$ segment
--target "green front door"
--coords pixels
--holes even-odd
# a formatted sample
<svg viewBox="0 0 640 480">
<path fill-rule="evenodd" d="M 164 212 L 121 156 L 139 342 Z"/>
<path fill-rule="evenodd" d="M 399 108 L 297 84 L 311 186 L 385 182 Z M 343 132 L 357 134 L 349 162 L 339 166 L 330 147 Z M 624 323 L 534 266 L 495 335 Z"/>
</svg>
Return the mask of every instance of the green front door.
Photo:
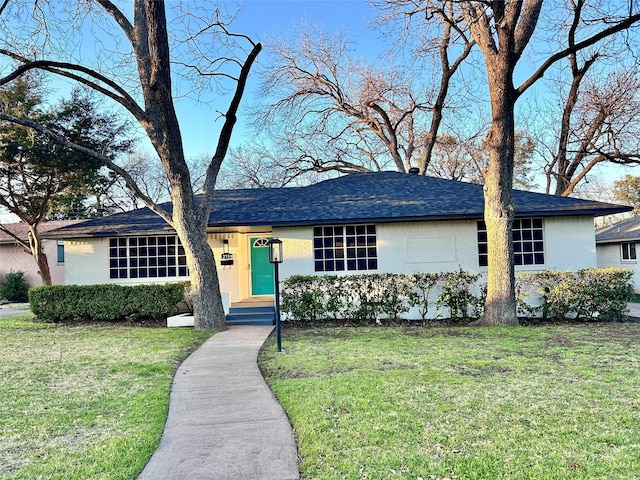
<svg viewBox="0 0 640 480">
<path fill-rule="evenodd" d="M 266 295 L 274 293 L 274 284 L 273 267 L 269 261 L 269 254 L 268 242 L 271 238 L 251 238 L 251 271 L 252 295 Z"/>
</svg>

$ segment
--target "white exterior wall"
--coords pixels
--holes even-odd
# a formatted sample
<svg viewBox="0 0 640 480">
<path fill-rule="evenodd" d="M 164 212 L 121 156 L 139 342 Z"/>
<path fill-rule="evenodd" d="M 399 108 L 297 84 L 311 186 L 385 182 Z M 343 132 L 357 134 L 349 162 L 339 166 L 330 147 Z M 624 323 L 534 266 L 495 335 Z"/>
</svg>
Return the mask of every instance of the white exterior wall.
<svg viewBox="0 0 640 480">
<path fill-rule="evenodd" d="M 579 216 L 574 217 L 556 217 L 544 219 L 545 265 L 541 268 L 526 268 L 530 270 L 574 270 L 593 267 L 597 267 L 594 222 L 591 216 Z M 520 267 L 522 271 L 526 267 Z"/>
<path fill-rule="evenodd" d="M 377 225 L 378 270 L 363 273 L 437 273 L 447 271 L 456 271 L 461 268 L 472 273 L 486 273 L 486 267 L 478 267 L 477 224 L 475 220 L 412 222 Z M 544 218 L 545 265 L 516 267 L 516 271 L 531 271 L 547 269 L 559 270 L 576 269 L 597 266 L 593 221 L 591 217 Z M 249 239 L 261 234 L 217 233 L 208 235 L 208 241 L 212 248 L 217 262 L 221 291 L 227 294 L 231 303 L 250 297 Z M 117 283 L 127 285 L 142 283 L 137 279 L 123 279 L 113 280 L 109 278 L 109 239 L 105 238 L 65 240 L 66 267 L 66 284 L 84 284 Z M 310 275 L 321 274 L 314 271 L 313 250 L 313 227 L 297 227 L 275 228 L 272 235 L 283 240 L 284 261 L 280 266 L 281 281 L 294 274 Z M 220 263 L 225 238 L 228 242 L 229 251 L 234 257 L 234 265 L 223 267 Z M 175 278 L 145 279 L 145 283 L 162 283 L 187 280 L 183 277 Z M 344 271 L 328 273 L 340 275 L 349 275 L 357 272 Z"/>
<path fill-rule="evenodd" d="M 227 233 L 223 234 L 208 234 L 208 243 L 212 248 L 215 257 L 221 292 L 228 294 L 229 302 L 237 302 L 241 300 L 239 286 L 239 274 L 242 263 L 240 257 L 240 235 L 232 233 Z M 228 242 L 228 253 L 233 254 L 233 264 L 228 266 L 222 266 L 220 262 L 224 248 L 224 242 L 225 238 Z"/>
<path fill-rule="evenodd" d="M 604 268 L 613 267 L 630 269 L 633 273 L 633 282 L 635 291 L 640 293 L 640 267 L 637 262 L 637 260 L 622 260 L 620 243 L 600 244 L 596 247 L 597 256 L 597 267 Z"/>
<path fill-rule="evenodd" d="M 376 273 L 436 273 L 463 269 L 472 273 L 486 273 L 486 267 L 478 267 L 477 222 L 473 220 L 456 221 L 412 222 L 384 224 L 377 224 L 378 266 Z M 596 254 L 593 221 L 591 217 L 544 218 L 545 265 L 515 267 L 517 271 L 531 271 L 548 269 L 561 270 L 596 267 Z M 274 228 L 274 235 L 283 241 L 284 261 L 280 268 L 282 279 L 294 274 L 312 275 L 320 273 L 314 271 L 313 252 L 313 227 L 308 227 Z M 333 275 L 348 275 L 356 272 L 327 272 Z"/>
<path fill-rule="evenodd" d="M 91 284 L 102 284 L 111 283 L 125 285 L 180 282 L 188 281 L 188 277 L 174 277 L 135 279 L 109 279 L 109 238 L 89 238 L 85 239 L 65 240 L 65 280 L 66 284 L 86 285 Z M 231 302 L 239 301 L 238 276 L 239 267 L 238 252 L 238 236 L 234 234 L 208 234 L 208 241 L 214 252 L 218 269 L 218 274 L 222 292 L 228 293 Z M 224 239 L 229 240 L 229 253 L 234 254 L 234 264 L 226 267 L 220 265 Z"/>
<path fill-rule="evenodd" d="M 65 240 L 65 283 L 69 285 L 79 285 L 102 284 L 109 283 L 109 240 L 106 238 L 92 238 L 88 239 L 79 239 Z"/>
<path fill-rule="evenodd" d="M 363 271 L 359 273 L 437 273 L 462 269 L 471 273 L 486 274 L 487 268 L 478 266 L 477 221 L 473 220 L 456 221 L 415 222 L 384 224 L 377 224 L 378 269 L 374 271 Z M 592 217 L 574 217 L 544 218 L 543 226 L 545 265 L 517 266 L 515 271 L 564 270 L 596 267 L 595 235 Z M 280 266 L 281 281 L 294 274 L 311 275 L 324 275 L 314 271 L 313 250 L 313 227 L 308 227 L 275 228 L 273 234 L 283 241 L 284 262 Z M 332 275 L 348 275 L 357 273 L 353 271 L 327 272 Z M 419 318 L 418 311 L 414 310 L 406 314 L 404 318 Z"/>
</svg>

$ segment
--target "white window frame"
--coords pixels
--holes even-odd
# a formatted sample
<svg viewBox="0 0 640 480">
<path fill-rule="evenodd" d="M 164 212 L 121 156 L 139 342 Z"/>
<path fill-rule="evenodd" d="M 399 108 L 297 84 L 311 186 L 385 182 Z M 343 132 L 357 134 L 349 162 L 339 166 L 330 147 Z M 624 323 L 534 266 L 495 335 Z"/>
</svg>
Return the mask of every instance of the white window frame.
<svg viewBox="0 0 640 480">
<path fill-rule="evenodd" d="M 637 262 L 636 242 L 622 242 L 620 245 L 620 253 L 622 262 Z"/>
</svg>

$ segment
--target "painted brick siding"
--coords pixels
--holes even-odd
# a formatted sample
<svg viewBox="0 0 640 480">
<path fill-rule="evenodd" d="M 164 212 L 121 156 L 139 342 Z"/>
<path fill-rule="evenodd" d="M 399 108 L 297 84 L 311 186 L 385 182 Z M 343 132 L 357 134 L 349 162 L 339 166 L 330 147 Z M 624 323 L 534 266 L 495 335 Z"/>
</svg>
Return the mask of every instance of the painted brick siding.
<svg viewBox="0 0 640 480">
<path fill-rule="evenodd" d="M 619 243 L 612 243 L 610 244 L 602 244 L 597 246 L 597 266 L 601 268 L 615 267 L 620 268 L 629 268 L 633 273 L 633 279 L 635 290 L 636 292 L 640 292 L 640 267 L 636 261 L 623 261 L 621 255 L 621 248 Z"/>
<path fill-rule="evenodd" d="M 402 273 L 454 271 L 461 267 L 471 272 L 486 272 L 486 268 L 478 266 L 477 221 L 468 221 L 412 222 L 377 225 L 378 273 Z M 592 217 L 561 217 L 544 219 L 545 265 L 515 267 L 517 271 L 552 269 L 560 270 L 596 267 L 595 239 Z M 283 240 L 285 262 L 281 265 L 282 278 L 295 274 L 315 275 L 312 250 L 313 232 L 311 227 L 274 228 L 274 236 Z M 341 276 L 351 272 L 330 272 Z"/>
</svg>

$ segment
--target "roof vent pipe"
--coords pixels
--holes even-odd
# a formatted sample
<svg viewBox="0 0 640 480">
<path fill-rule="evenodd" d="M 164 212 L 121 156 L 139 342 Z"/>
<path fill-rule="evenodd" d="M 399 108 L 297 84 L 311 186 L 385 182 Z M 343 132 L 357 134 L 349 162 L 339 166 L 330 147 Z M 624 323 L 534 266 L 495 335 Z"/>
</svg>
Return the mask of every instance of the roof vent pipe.
<svg viewBox="0 0 640 480">
<path fill-rule="evenodd" d="M 411 167 L 408 172 L 410 174 L 419 174 L 419 168 L 415 167 Z"/>
</svg>

